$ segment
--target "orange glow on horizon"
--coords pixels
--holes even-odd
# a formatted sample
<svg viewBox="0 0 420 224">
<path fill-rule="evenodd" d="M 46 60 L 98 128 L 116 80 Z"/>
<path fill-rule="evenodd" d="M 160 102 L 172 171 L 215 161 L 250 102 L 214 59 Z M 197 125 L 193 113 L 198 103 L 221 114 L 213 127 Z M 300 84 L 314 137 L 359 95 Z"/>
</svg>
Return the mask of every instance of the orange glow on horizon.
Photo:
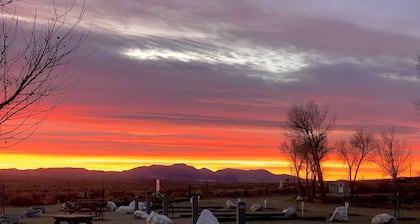
<svg viewBox="0 0 420 224">
<path fill-rule="evenodd" d="M 214 171 L 226 168 L 232 168 L 249 170 L 264 169 L 276 174 L 295 174 L 286 156 L 282 154 L 278 148 L 282 141 L 282 133 L 279 127 L 243 127 L 235 125 L 193 124 L 179 124 L 171 122 L 135 119 L 101 118 L 83 113 L 88 109 L 80 108 L 62 108 L 48 119 L 30 139 L 12 147 L 1 149 L 0 168 L 10 168 L 27 169 L 63 167 L 85 168 L 91 170 L 116 171 L 128 170 L 139 166 L 160 165 L 169 165 L 179 163 L 183 163 L 199 168 L 206 168 Z M 331 154 L 323 162 L 324 180 L 347 179 L 347 169 L 343 162 L 335 155 Z M 374 163 L 364 163 L 359 172 L 358 179 L 389 178 Z M 402 176 L 420 176 L 420 164 L 413 163 L 411 168 L 402 174 Z M 413 150 L 413 161 L 419 160 L 420 156 L 415 149 L 420 148 L 416 146 Z"/>
<path fill-rule="evenodd" d="M 192 166 L 198 169 L 205 168 L 215 171 L 227 168 L 231 168 L 247 170 L 265 169 L 275 174 L 285 174 L 294 175 L 291 165 L 287 160 L 267 159 L 258 159 L 254 160 L 246 159 L 219 159 L 211 158 L 200 160 L 187 157 L 183 158 L 163 157 L 115 157 L 99 156 L 95 157 L 85 156 L 41 155 L 3 154 L 0 163 L 0 169 L 18 168 L 22 170 L 26 169 L 49 168 L 84 168 L 90 170 L 113 171 L 122 171 L 127 170 L 141 166 L 160 165 L 170 165 L 180 163 L 184 163 Z M 348 179 L 346 166 L 340 161 L 329 160 L 322 163 L 325 180 L 329 180 Z M 364 163 L 359 171 L 358 180 L 371 179 L 376 179 L 389 178 L 374 163 Z M 419 165 L 414 164 L 411 168 L 411 176 L 420 176 Z M 410 176 L 410 168 L 400 176 Z M 302 170 L 301 175 L 302 179 L 304 175 Z"/>
</svg>

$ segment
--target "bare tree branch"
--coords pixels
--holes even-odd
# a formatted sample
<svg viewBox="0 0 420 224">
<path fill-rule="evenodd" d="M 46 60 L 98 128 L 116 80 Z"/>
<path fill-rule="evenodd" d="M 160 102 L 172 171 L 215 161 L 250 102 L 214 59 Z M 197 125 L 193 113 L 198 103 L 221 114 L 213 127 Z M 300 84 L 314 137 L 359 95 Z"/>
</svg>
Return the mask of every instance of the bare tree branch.
<svg viewBox="0 0 420 224">
<path fill-rule="evenodd" d="M 293 164 L 293 168 L 297 178 L 298 189 L 298 193 L 302 196 L 303 190 L 301 183 L 300 173 L 305 164 L 306 158 L 306 154 L 307 150 L 303 148 L 306 147 L 298 140 L 300 139 L 290 139 L 290 142 L 285 142 L 281 144 L 280 149 L 283 153 L 285 153 L 289 157 Z"/>
<path fill-rule="evenodd" d="M 74 86 L 74 80 L 71 74 L 66 72 L 67 66 L 77 60 L 76 53 L 87 38 L 88 32 L 80 32 L 79 26 L 85 10 L 83 5 L 75 22 L 69 23 L 69 14 L 74 8 L 75 1 L 61 13 L 55 4 L 51 16 L 46 24 L 38 23 L 36 12 L 30 31 L 26 31 L 25 27 L 19 22 L 19 17 L 15 14 L 11 14 L 5 10 L 6 5 L 13 4 L 13 2 L 1 1 L 2 6 L 2 23 L 0 29 L 0 133 L 0 140 L 9 142 L 8 147 L 29 137 L 46 117 L 56 106 L 58 95 L 65 93 Z"/>
<path fill-rule="evenodd" d="M 387 174 L 394 180 L 396 180 L 400 174 L 408 169 L 411 156 L 411 151 L 408 146 L 408 144 L 404 141 L 396 138 L 394 129 L 382 132 L 382 144 L 380 148 L 376 152 L 377 156 L 375 161 L 383 170 Z"/>
<path fill-rule="evenodd" d="M 14 0 L 0 0 L 0 7 L 5 7 L 7 5 L 11 4 L 13 1 Z"/>
</svg>

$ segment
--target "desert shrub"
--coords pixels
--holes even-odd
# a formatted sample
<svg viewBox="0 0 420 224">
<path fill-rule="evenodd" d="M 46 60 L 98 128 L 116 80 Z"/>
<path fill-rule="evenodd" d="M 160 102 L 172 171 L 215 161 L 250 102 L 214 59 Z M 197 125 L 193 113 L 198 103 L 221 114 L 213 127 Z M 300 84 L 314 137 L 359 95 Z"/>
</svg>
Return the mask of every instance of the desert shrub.
<svg viewBox="0 0 420 224">
<path fill-rule="evenodd" d="M 339 204 L 345 201 L 344 196 L 328 195 L 327 196 L 327 200 L 325 200 L 329 203 L 335 204 Z"/>
<path fill-rule="evenodd" d="M 42 204 L 42 203 L 39 198 L 40 197 L 35 197 L 30 193 L 22 193 L 9 197 L 9 204 L 13 206 L 30 206 L 35 205 Z"/>
<path fill-rule="evenodd" d="M 77 196 L 77 194 L 73 193 L 59 193 L 55 194 L 53 198 L 54 198 L 54 203 L 58 201 L 63 202 L 65 202 L 76 198 Z"/>
<path fill-rule="evenodd" d="M 108 200 L 119 201 L 128 201 L 133 198 L 132 197 L 131 193 L 120 189 L 112 189 L 107 193 L 106 197 Z"/>
<path fill-rule="evenodd" d="M 93 199 L 102 198 L 105 193 L 102 189 L 96 189 L 94 190 L 93 190 L 88 193 L 88 197 L 91 199 Z"/>
<path fill-rule="evenodd" d="M 378 193 L 392 193 L 394 188 L 393 183 L 389 180 L 385 181 L 383 181 L 379 182 L 377 186 L 376 187 L 373 192 Z"/>
<path fill-rule="evenodd" d="M 360 194 L 364 194 L 374 192 L 376 189 L 375 185 L 371 183 L 357 182 L 354 187 L 354 193 Z"/>
<path fill-rule="evenodd" d="M 390 195 L 386 194 L 373 194 L 371 195 L 355 195 L 354 197 L 353 204 L 359 206 L 363 207 L 376 208 L 392 208 L 392 198 Z"/>
</svg>

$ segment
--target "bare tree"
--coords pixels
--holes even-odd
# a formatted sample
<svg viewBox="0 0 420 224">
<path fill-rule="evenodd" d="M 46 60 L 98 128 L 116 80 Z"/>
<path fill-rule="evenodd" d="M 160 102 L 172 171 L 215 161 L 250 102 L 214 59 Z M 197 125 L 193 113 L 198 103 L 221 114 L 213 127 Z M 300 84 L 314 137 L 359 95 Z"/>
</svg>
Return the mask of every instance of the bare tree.
<svg viewBox="0 0 420 224">
<path fill-rule="evenodd" d="M 71 73 L 66 72 L 68 65 L 76 60 L 76 53 L 86 39 L 87 33 L 79 30 L 81 20 L 85 10 L 83 5 L 75 18 L 69 18 L 70 12 L 74 9 L 75 1 L 61 12 L 55 4 L 47 22 L 38 22 L 36 12 L 31 23 L 21 22 L 18 15 L 12 10 L 15 1 L 0 0 L 2 21 L 0 27 L 0 141 L 9 142 L 8 146 L 28 138 L 56 105 L 57 96 L 66 92 L 75 83 Z"/>
<path fill-rule="evenodd" d="M 326 156 L 330 149 L 327 144 L 328 142 L 328 133 L 333 129 L 335 122 L 335 116 L 329 116 L 329 109 L 325 106 L 323 107 L 317 104 L 313 100 L 305 104 L 299 104 L 290 106 L 287 113 L 286 130 L 286 135 L 293 139 L 298 139 L 308 148 L 308 158 L 313 165 L 319 181 L 319 188 L 321 196 L 321 200 L 325 202 L 325 189 L 321 164 L 322 159 Z"/>
<path fill-rule="evenodd" d="M 382 132 L 382 139 L 381 146 L 376 151 L 376 158 L 375 162 L 381 167 L 383 171 L 391 177 L 394 185 L 394 200 L 395 216 L 399 218 L 399 201 L 398 178 L 401 173 L 408 169 L 411 158 L 412 157 L 410 149 L 405 141 L 397 139 L 395 136 L 395 130 L 393 129 Z"/>
<path fill-rule="evenodd" d="M 350 199 L 352 200 L 354 196 L 354 186 L 356 182 L 359 169 L 362 163 L 366 157 L 378 147 L 378 143 L 373 133 L 366 130 L 362 128 L 356 130 L 354 134 L 351 137 L 348 144 L 344 139 L 335 144 L 335 147 L 339 154 L 344 160 L 346 164 L 348 169 L 348 173 L 350 192 Z"/>
<path fill-rule="evenodd" d="M 280 146 L 280 150 L 290 157 L 289 158 L 293 164 L 293 168 L 297 178 L 297 182 L 298 188 L 297 190 L 299 195 L 302 195 L 303 189 L 302 187 L 300 173 L 304 165 L 305 161 L 304 149 L 302 149 L 303 146 L 301 142 L 297 139 L 290 139 L 290 142 L 285 142 Z"/>
</svg>

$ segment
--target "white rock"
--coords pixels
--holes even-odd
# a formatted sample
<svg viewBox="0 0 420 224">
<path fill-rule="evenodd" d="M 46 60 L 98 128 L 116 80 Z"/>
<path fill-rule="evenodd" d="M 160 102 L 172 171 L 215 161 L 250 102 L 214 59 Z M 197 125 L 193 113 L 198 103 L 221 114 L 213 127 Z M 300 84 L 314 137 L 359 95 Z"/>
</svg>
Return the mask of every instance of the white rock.
<svg viewBox="0 0 420 224">
<path fill-rule="evenodd" d="M 152 211 L 150 215 L 147 217 L 146 222 L 148 224 L 171 224 L 173 223 L 171 219 L 164 215 L 160 215 Z"/>
<path fill-rule="evenodd" d="M 283 210 L 282 209 L 282 213 L 284 213 L 285 217 L 293 217 L 297 216 L 296 209 L 293 207 L 289 207 L 287 208 Z"/>
<path fill-rule="evenodd" d="M 329 220 L 330 221 L 348 221 L 348 208 L 344 206 L 339 206 L 341 207 L 337 207 L 332 215 Z"/>
<path fill-rule="evenodd" d="M 116 212 L 123 214 L 132 214 L 134 212 L 134 208 L 133 208 L 129 206 L 120 206 L 120 208 L 119 206 L 117 210 L 116 208 Z"/>
<path fill-rule="evenodd" d="M 149 215 L 144 211 L 140 210 L 136 210 L 135 212 L 134 210 L 134 216 L 138 218 L 147 219 Z"/>
<path fill-rule="evenodd" d="M 228 209 L 232 209 L 236 208 L 236 203 L 230 200 L 227 200 L 226 202 L 226 206 Z"/>
<path fill-rule="evenodd" d="M 262 210 L 263 207 L 262 204 L 253 204 L 252 206 L 251 204 L 250 210 L 254 212 L 257 211 Z"/>
<path fill-rule="evenodd" d="M 203 209 L 196 223 L 197 224 L 219 224 L 218 220 L 217 219 L 212 213 L 212 212 L 207 209 Z"/>
<path fill-rule="evenodd" d="M 396 224 L 398 223 L 396 218 L 393 216 L 386 213 L 382 213 L 373 217 L 371 221 L 371 224 Z"/>
</svg>

